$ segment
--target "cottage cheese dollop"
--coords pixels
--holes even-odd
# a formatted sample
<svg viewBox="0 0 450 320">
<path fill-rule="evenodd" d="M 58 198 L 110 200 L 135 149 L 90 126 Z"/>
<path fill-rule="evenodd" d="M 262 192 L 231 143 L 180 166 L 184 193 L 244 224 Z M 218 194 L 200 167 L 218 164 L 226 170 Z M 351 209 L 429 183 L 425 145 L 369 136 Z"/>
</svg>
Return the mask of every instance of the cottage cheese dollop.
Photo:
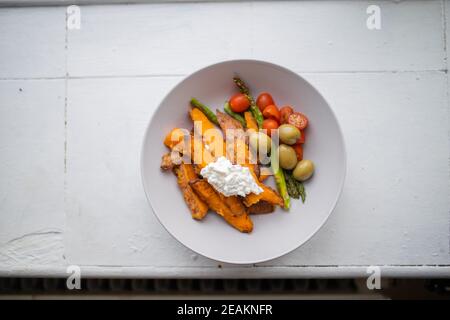
<svg viewBox="0 0 450 320">
<path fill-rule="evenodd" d="M 240 165 L 233 165 L 226 157 L 219 157 L 216 161 L 209 164 L 201 170 L 200 174 L 219 192 L 226 196 L 238 195 L 243 197 L 251 193 L 260 194 L 264 190 L 258 186 L 248 168 Z"/>
</svg>

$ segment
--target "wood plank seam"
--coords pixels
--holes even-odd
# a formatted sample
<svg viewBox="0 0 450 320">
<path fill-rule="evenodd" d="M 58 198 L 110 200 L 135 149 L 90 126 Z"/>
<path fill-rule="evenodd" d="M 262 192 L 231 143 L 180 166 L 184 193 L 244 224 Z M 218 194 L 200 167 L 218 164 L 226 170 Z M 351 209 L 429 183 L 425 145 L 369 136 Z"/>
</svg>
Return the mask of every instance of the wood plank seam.
<svg viewBox="0 0 450 320">
<path fill-rule="evenodd" d="M 85 80 L 96 79 L 122 79 L 145 78 L 183 78 L 189 75 L 187 74 L 148 74 L 126 75 L 101 75 L 79 76 L 71 76 L 69 75 L 61 77 L 0 77 L 0 81 L 23 81 L 32 80 L 34 81 L 39 80 L 43 81 L 48 80 L 80 80 L 87 79 Z M 375 70 L 367 70 L 357 71 L 353 70 L 349 71 L 311 71 L 303 72 L 294 70 L 295 73 L 302 75 L 313 75 L 317 74 L 324 75 L 330 75 L 369 74 L 404 74 L 427 73 L 448 73 L 448 69 L 424 69 L 420 70 L 385 70 L 381 71 Z"/>
</svg>

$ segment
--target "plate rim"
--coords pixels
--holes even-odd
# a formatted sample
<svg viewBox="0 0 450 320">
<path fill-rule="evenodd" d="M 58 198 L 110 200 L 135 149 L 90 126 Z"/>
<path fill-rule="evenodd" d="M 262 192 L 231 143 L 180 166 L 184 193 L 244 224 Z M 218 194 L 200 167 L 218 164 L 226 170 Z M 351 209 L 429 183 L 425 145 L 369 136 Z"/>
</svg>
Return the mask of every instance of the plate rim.
<svg viewBox="0 0 450 320">
<path fill-rule="evenodd" d="M 322 95 L 320 91 L 307 80 L 297 73 L 287 68 L 271 62 L 255 59 L 232 59 L 213 63 L 200 68 L 188 74 L 181 79 L 162 97 L 147 123 L 141 143 L 140 154 L 140 170 L 141 180 L 146 198 L 151 210 L 158 221 L 170 235 L 186 248 L 202 256 L 214 261 L 237 265 L 243 265 L 256 264 L 271 261 L 286 255 L 301 247 L 311 240 L 326 223 L 334 210 L 342 194 L 347 174 L 347 149 L 342 129 L 335 112 L 326 98 Z M 207 69 L 220 65 L 230 63 L 245 63 L 247 62 L 266 65 L 287 72 L 304 81 L 325 101 L 337 125 L 339 135 L 342 141 L 343 157 L 343 172 L 341 181 L 339 185 L 339 189 L 326 217 L 307 239 L 300 244 L 290 247 L 274 257 L 248 261 L 235 261 L 232 259 L 220 259 L 212 257 L 188 246 L 175 236 L 161 221 L 152 204 L 144 177 L 144 149 L 150 128 L 156 114 L 167 97 L 189 78 Z"/>
</svg>

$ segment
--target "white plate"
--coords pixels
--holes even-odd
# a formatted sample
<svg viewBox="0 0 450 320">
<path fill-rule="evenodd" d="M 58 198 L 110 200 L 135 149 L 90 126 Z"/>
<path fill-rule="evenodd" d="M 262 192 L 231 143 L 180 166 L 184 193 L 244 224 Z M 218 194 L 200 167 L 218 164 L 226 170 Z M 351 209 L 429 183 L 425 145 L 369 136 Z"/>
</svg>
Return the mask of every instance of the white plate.
<svg viewBox="0 0 450 320">
<path fill-rule="evenodd" d="M 190 75 L 173 88 L 163 100 L 152 117 L 145 134 L 141 157 L 141 171 L 144 188 L 153 211 L 166 230 L 188 248 L 206 257 L 223 262 L 239 264 L 252 264 L 277 258 L 297 248 L 308 240 L 325 222 L 334 208 L 342 189 L 346 168 L 346 157 L 343 137 L 337 120 L 332 110 L 323 97 L 306 81 L 296 74 L 282 67 L 270 63 L 251 60 L 236 60 L 223 62 L 206 67 Z M 270 92 L 278 106 L 291 105 L 297 111 L 305 113 L 310 119 L 304 151 L 304 157 L 314 161 L 316 169 L 313 177 L 305 185 L 307 196 L 305 204 L 298 200 L 292 199 L 292 207 L 288 213 L 279 208 L 272 214 L 253 216 L 254 228 L 252 233 L 248 234 L 241 233 L 227 224 L 221 217 L 211 211 L 201 222 L 192 219 L 179 189 L 174 175 L 160 170 L 160 158 L 167 150 L 163 143 L 164 136 L 174 127 L 181 127 L 191 129 L 192 125 L 188 114 L 190 97 L 195 97 L 210 107 L 222 109 L 224 101 L 237 91 L 232 79 L 237 73 L 247 84 L 255 97 L 262 91 Z"/>
</svg>

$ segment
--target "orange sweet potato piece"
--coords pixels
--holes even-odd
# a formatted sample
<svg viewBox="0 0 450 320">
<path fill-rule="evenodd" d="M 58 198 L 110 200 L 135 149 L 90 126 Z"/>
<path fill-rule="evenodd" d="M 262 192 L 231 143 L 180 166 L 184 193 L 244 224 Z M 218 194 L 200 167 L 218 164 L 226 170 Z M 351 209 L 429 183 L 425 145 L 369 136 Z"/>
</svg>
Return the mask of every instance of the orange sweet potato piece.
<svg viewBox="0 0 450 320">
<path fill-rule="evenodd" d="M 249 193 L 244 199 L 243 202 L 247 208 L 257 203 L 261 200 L 262 196 L 262 194 Z"/>
<path fill-rule="evenodd" d="M 178 151 L 184 155 L 191 157 L 192 162 L 200 167 L 200 169 L 206 166 L 210 162 L 214 161 L 214 157 L 205 147 L 204 143 L 199 139 L 194 138 L 186 129 L 175 128 L 168 134 L 164 140 L 164 143 L 166 146 L 174 151 Z"/>
<path fill-rule="evenodd" d="M 255 119 L 251 113 L 250 111 L 246 111 L 245 113 L 244 111 L 244 117 L 247 125 L 247 129 L 251 129 L 257 131 L 259 130 L 258 125 Z"/>
<path fill-rule="evenodd" d="M 283 199 L 281 197 L 277 192 L 267 185 L 261 184 L 261 186 L 263 190 L 261 200 L 263 200 L 275 205 L 278 205 L 283 207 L 284 205 Z"/>
<path fill-rule="evenodd" d="M 194 122 L 194 126 L 196 126 L 196 122 L 200 124 L 201 122 L 201 130 L 197 125 L 197 128 L 201 134 L 202 134 L 207 130 L 216 128 L 214 124 L 211 122 L 201 110 L 197 108 L 192 108 L 190 111 L 190 116 L 193 122 Z"/>
<path fill-rule="evenodd" d="M 231 212 L 235 215 L 240 215 L 247 214 L 246 209 L 241 200 L 238 196 L 231 196 L 227 197 L 222 194 L 219 193 L 220 196 L 223 202 L 230 208 Z"/>
<path fill-rule="evenodd" d="M 274 205 L 266 201 L 264 201 L 262 200 L 255 204 L 251 205 L 248 209 L 248 213 L 251 214 L 263 214 L 272 213 L 274 210 Z"/>
<path fill-rule="evenodd" d="M 220 215 L 231 225 L 240 231 L 245 233 L 251 232 L 253 228 L 253 224 L 251 220 L 247 214 L 239 215 L 235 215 L 214 189 L 206 180 L 202 179 L 198 179 L 190 182 L 191 186 L 203 201 L 206 202 L 209 207 Z"/>
<path fill-rule="evenodd" d="M 194 219 L 200 220 L 204 218 L 208 211 L 208 205 L 204 201 L 200 199 L 191 187 L 189 182 L 194 180 L 198 178 L 194 171 L 192 164 L 183 164 L 174 168 L 174 172 L 177 177 L 177 181 L 179 186 L 182 191 L 184 199 L 190 210 L 191 214 Z"/>
<path fill-rule="evenodd" d="M 182 162 L 182 157 L 177 154 L 175 154 L 167 153 L 163 155 L 161 159 L 161 164 L 160 166 L 162 170 L 166 171 L 171 170 L 175 167 Z"/>
<path fill-rule="evenodd" d="M 164 140 L 164 146 L 165 144 L 168 148 L 172 149 L 179 143 L 183 141 L 184 137 L 185 136 L 189 134 L 189 133 L 190 132 L 185 129 L 179 128 L 174 128 L 167 134 Z"/>
<path fill-rule="evenodd" d="M 209 147 L 211 153 L 216 157 L 225 156 L 226 154 L 225 144 L 224 144 L 222 131 L 213 124 L 200 109 L 196 108 L 192 108 L 190 111 L 190 115 L 194 125 L 196 131 L 203 136 L 204 141 Z"/>
<path fill-rule="evenodd" d="M 274 190 L 261 182 L 259 180 L 256 176 L 252 167 L 248 166 L 252 175 L 256 182 L 263 190 L 263 192 L 259 194 L 256 194 L 252 193 L 246 196 L 243 201 L 246 206 L 249 207 L 254 204 L 261 200 L 264 200 L 272 204 L 277 205 L 283 206 L 284 202 L 280 195 Z"/>
<path fill-rule="evenodd" d="M 184 171 L 183 172 L 183 174 L 187 179 L 188 184 L 189 182 L 197 179 L 198 178 L 197 174 L 196 174 L 192 164 L 190 164 L 182 163 L 180 166 L 180 170 Z"/>
<path fill-rule="evenodd" d="M 261 200 L 263 200 L 275 205 L 283 206 L 284 204 L 283 200 L 279 194 L 276 191 L 269 187 L 261 183 L 260 186 L 263 190 L 263 192 L 257 195 L 257 194 L 252 193 L 247 195 L 244 199 L 244 204 L 248 207 L 255 204 Z"/>
</svg>

